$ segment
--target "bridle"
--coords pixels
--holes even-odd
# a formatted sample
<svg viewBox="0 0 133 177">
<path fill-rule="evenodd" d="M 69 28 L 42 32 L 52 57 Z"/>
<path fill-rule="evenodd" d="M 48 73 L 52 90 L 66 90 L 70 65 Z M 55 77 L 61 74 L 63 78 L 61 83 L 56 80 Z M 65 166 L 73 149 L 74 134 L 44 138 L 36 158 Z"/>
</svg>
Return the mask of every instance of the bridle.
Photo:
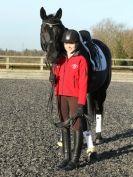
<svg viewBox="0 0 133 177">
<path fill-rule="evenodd" d="M 44 25 L 48 25 L 51 29 L 53 26 L 56 26 L 60 24 L 59 22 L 55 23 L 53 23 L 43 22 Z"/>
<path fill-rule="evenodd" d="M 52 117 L 53 109 L 53 103 L 54 91 L 54 87 L 52 84 L 51 87 L 49 91 L 49 97 L 47 105 L 47 111 L 46 111 L 48 115 L 48 111 L 49 112 L 49 116 Z M 56 26 L 60 25 L 60 22 L 55 23 L 45 22 L 43 20 L 42 25 L 42 27 L 45 28 L 47 24 L 50 28 L 54 28 L 52 27 Z M 51 64 L 50 63 L 47 59 L 46 56 L 47 50 L 45 50 L 45 62 L 48 67 L 51 73 L 52 71 L 53 65 Z M 41 31 L 41 32 L 41 37 L 44 35 L 42 34 L 46 32 Z M 50 40 L 49 41 L 47 45 L 53 42 Z M 51 123 L 55 125 L 56 124 L 52 121 L 50 121 Z M 50 120 L 52 120 L 51 117 Z"/>
<path fill-rule="evenodd" d="M 42 21 L 42 24 L 41 29 L 43 27 L 44 29 L 47 24 L 50 28 L 52 28 L 55 26 L 57 26 L 61 23 L 57 22 L 58 23 L 51 23 Z M 44 33 L 46 33 L 41 30 L 41 34 L 40 34 L 41 36 L 42 38 Z M 47 43 L 51 43 L 52 41 L 51 40 Z M 44 46 L 44 48 L 45 48 L 45 47 Z M 46 51 L 46 50 L 45 49 L 45 51 Z"/>
<path fill-rule="evenodd" d="M 50 118 L 51 116 L 50 121 L 50 122 L 55 125 L 56 127 L 58 124 L 57 122 L 57 125 L 56 124 L 55 122 L 54 124 L 53 118 L 52 120 L 53 107 L 54 91 L 54 85 L 51 85 L 51 87 L 49 91 L 49 97 L 47 105 L 47 114 L 49 113 Z M 48 27 L 52 29 L 53 27 L 61 25 L 61 29 L 59 29 L 63 32 L 62 33 L 64 32 L 66 28 L 64 26 L 60 21 L 58 22 L 53 23 L 47 22 L 42 21 L 42 26 L 43 30 L 46 26 L 47 24 L 48 26 Z M 52 71 L 53 67 L 54 69 L 55 64 L 52 64 L 47 60 L 46 55 L 47 51 L 46 46 L 44 46 L 45 50 L 45 57 L 46 61 L 45 61 L 50 70 L 51 73 Z M 48 45 L 53 42 L 51 39 L 48 41 L 46 42 L 48 43 L 43 45 Z M 41 35 L 42 39 L 44 36 L 42 35 L 46 32 L 42 30 L 41 29 L 41 33 L 42 37 Z M 43 39 L 44 41 L 45 43 L 45 39 Z"/>
<path fill-rule="evenodd" d="M 47 52 L 47 47 L 53 43 L 53 40 L 52 39 L 46 40 L 46 38 L 44 34 L 48 32 L 45 31 L 47 25 L 51 31 L 50 30 L 48 34 L 51 33 L 51 34 L 55 32 L 54 31 L 53 28 L 57 26 L 58 28 L 59 26 L 60 34 L 58 38 L 59 42 L 57 42 L 59 46 L 58 47 L 62 52 L 61 48 L 62 48 L 60 45 L 61 40 L 60 38 L 61 34 L 63 34 L 66 29 L 64 25 L 63 25 L 61 21 L 56 21 L 58 20 L 54 21 L 50 21 L 46 20 L 47 21 L 42 20 L 41 31 L 40 35 L 41 37 L 41 43 L 43 50 L 45 53 L 45 61 L 46 65 L 50 68 L 49 69 L 51 68 L 49 66 L 51 65 L 48 59 L 47 58 L 47 54 L 48 50 Z M 58 50 L 57 48 L 56 50 Z"/>
<path fill-rule="evenodd" d="M 45 53 L 44 54 L 45 62 L 47 67 L 51 70 L 51 64 L 48 62 L 46 52 L 47 54 L 46 44 L 42 44 L 44 43 L 40 44 L 43 46 L 43 49 Z M 54 28 L 52 27 L 57 26 L 61 24 L 58 22 L 54 23 L 46 22 L 42 21 L 42 25 L 43 29 L 47 24 L 50 28 Z M 43 39 L 43 34 L 46 33 L 41 30 L 41 34 L 40 34 Z M 47 41 L 48 44 L 52 43 L 52 42 L 50 39 L 48 43 Z M 43 40 L 45 40 L 44 38 Z"/>
</svg>

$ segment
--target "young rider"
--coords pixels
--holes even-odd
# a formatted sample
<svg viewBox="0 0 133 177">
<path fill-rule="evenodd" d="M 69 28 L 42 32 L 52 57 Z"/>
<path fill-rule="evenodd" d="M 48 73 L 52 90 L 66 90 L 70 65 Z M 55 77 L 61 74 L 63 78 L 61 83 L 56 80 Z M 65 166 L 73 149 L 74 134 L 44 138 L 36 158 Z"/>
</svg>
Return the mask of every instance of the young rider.
<svg viewBox="0 0 133 177">
<path fill-rule="evenodd" d="M 76 115 L 76 119 L 73 119 L 73 122 L 71 126 L 62 129 L 62 140 L 63 146 L 64 160 L 60 163 L 58 167 L 67 171 L 78 167 L 82 148 L 83 138 L 83 127 L 82 125 L 83 119 L 82 119 L 84 111 L 84 106 L 86 103 L 86 98 L 88 86 L 88 64 L 86 60 L 82 54 L 81 56 L 80 49 L 80 40 L 78 32 L 74 30 L 67 30 L 63 35 L 62 42 L 64 43 L 65 55 L 59 58 L 58 62 L 53 68 L 54 79 L 54 83 L 56 79 L 55 90 L 55 95 L 57 96 L 58 104 L 58 109 L 60 117 L 60 121 L 63 122 L 67 121 L 70 117 L 72 117 Z M 73 154 L 71 157 L 71 144 L 70 129 L 72 129 L 74 138 L 74 143 Z"/>
</svg>

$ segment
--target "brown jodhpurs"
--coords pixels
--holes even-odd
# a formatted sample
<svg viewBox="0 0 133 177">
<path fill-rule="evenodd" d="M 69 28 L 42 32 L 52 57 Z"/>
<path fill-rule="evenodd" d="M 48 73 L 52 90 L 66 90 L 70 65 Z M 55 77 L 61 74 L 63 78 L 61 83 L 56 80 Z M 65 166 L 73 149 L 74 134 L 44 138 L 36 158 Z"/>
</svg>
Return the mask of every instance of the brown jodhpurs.
<svg viewBox="0 0 133 177">
<path fill-rule="evenodd" d="M 58 109 L 60 121 L 63 122 L 67 120 L 71 117 L 74 116 L 77 110 L 78 106 L 78 98 L 70 96 L 57 96 L 57 99 Z M 75 122 L 72 126 L 73 131 L 74 130 L 78 130 L 82 129 L 82 122 L 80 118 L 77 118 Z"/>
</svg>

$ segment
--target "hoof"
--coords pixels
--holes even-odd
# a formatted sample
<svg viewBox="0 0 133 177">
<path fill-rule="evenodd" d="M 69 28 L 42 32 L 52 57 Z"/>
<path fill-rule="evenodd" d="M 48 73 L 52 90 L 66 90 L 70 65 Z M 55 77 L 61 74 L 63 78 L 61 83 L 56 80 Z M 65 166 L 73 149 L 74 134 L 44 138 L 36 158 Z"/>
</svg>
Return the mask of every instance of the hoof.
<svg viewBox="0 0 133 177">
<path fill-rule="evenodd" d="M 96 135 L 95 142 L 93 142 L 97 145 L 102 144 L 104 140 L 103 139 L 102 134 L 101 136 L 101 131 L 100 133 L 96 133 Z"/>
<path fill-rule="evenodd" d="M 90 161 L 94 161 L 97 160 L 97 152 L 92 152 L 94 153 L 91 153 L 89 157 Z"/>
<path fill-rule="evenodd" d="M 98 138 L 96 138 L 94 143 L 96 144 L 94 145 L 98 145 L 103 143 L 104 141 L 102 137 Z"/>
<path fill-rule="evenodd" d="M 89 162 L 95 161 L 97 158 L 97 153 L 95 147 L 87 149 L 87 159 L 85 159 Z"/>
</svg>

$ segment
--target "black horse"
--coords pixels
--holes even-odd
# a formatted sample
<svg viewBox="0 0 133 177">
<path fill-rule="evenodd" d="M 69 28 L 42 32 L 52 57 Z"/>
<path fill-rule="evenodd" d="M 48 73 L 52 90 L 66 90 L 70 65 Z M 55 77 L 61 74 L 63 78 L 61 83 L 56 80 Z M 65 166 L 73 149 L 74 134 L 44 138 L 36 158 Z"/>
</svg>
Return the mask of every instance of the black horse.
<svg viewBox="0 0 133 177">
<path fill-rule="evenodd" d="M 83 55 L 90 61 L 91 68 L 90 66 L 90 76 L 89 74 L 90 79 L 89 94 L 88 94 L 89 99 L 88 99 L 90 104 L 89 107 L 91 106 L 90 112 L 93 117 L 97 115 L 103 115 L 103 105 L 106 98 L 106 92 L 111 80 L 111 54 L 109 48 L 104 43 L 99 40 L 95 39 L 90 40 L 89 32 L 85 31 L 80 31 L 80 36 L 83 41 L 86 41 L 86 45 L 83 44 L 83 42 L 81 43 L 82 47 L 82 51 Z M 42 50 L 46 52 L 46 56 L 48 64 L 49 63 L 55 63 L 58 61 L 59 57 L 64 51 L 63 45 L 61 41 L 63 33 L 68 29 L 62 24 L 61 19 L 62 15 L 62 11 L 61 7 L 53 16 L 53 14 L 47 15 L 45 9 L 42 7 L 40 10 L 40 14 L 42 21 L 41 27 L 40 38 Z M 96 65 L 100 65 L 98 64 L 101 63 L 100 58 L 98 62 L 94 62 L 90 59 L 94 52 L 97 53 L 98 47 L 102 51 L 105 57 L 106 67 L 102 68 L 104 69 L 99 69 Z M 100 130 L 96 131 L 96 140 L 98 144 L 102 139 L 101 132 L 101 127 Z M 91 52 L 91 47 L 89 47 L 89 44 L 91 44 L 94 46 L 92 48 L 96 50 Z M 90 52 L 87 51 L 86 46 L 88 46 Z"/>
</svg>

